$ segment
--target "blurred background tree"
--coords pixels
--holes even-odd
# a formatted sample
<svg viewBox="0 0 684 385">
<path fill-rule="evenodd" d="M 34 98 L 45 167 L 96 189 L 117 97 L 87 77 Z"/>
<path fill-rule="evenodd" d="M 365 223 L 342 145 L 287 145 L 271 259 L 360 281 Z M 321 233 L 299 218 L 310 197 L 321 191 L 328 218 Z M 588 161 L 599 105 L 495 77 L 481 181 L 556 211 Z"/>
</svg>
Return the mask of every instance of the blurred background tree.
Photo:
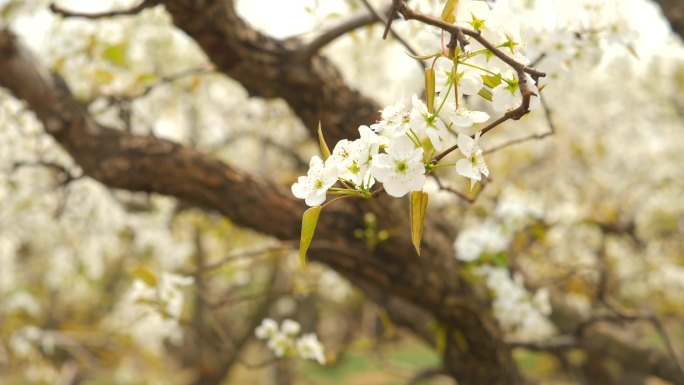
<svg viewBox="0 0 684 385">
<path fill-rule="evenodd" d="M 381 40 L 391 1 L 117 0 L 86 1 L 0 0 L 0 338 L 0 381 L 9 384 L 453 384 L 684 384 L 682 361 L 684 302 L 684 53 L 681 42 L 684 9 L 679 1 L 491 1 L 487 4 L 520 21 L 525 53 L 548 77 L 542 81 L 543 106 L 519 121 L 506 122 L 481 141 L 493 176 L 472 193 L 467 182 L 450 181 L 453 172 L 440 170 L 427 187 L 431 194 L 421 256 L 416 256 L 409 235 L 407 201 L 383 197 L 370 201 L 339 203 L 321 218 L 310 253 L 313 263 L 302 269 L 297 256 L 302 203 L 288 189 L 318 150 L 316 131 L 320 120 L 329 142 L 356 137 L 358 125 L 376 122 L 381 107 L 423 92 L 423 70 L 405 51 L 429 52 L 440 44 L 438 30 L 396 18 L 389 40 Z M 302 334 L 315 332 L 325 347 L 325 365 L 292 357 L 278 358 L 254 333 L 265 318 L 298 321 Z M 438 17 L 444 1 L 414 0 L 410 7 Z"/>
</svg>

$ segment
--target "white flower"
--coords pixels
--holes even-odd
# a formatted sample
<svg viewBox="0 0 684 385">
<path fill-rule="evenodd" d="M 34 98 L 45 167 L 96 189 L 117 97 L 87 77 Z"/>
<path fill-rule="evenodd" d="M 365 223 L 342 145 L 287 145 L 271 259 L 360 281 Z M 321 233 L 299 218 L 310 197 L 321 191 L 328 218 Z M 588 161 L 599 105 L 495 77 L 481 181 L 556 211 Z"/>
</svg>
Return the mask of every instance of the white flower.
<svg viewBox="0 0 684 385">
<path fill-rule="evenodd" d="M 435 64 L 435 86 L 437 94 L 442 94 L 446 92 L 454 80 L 454 64 L 452 60 L 446 57 L 442 56 L 437 58 Z"/>
<path fill-rule="evenodd" d="M 403 101 L 399 101 L 396 103 L 385 107 L 381 112 L 381 120 L 375 125 L 371 125 L 375 132 L 380 133 L 389 138 L 391 138 L 402 135 L 409 129 L 409 120 L 410 112 L 406 107 Z"/>
<path fill-rule="evenodd" d="M 485 28 L 485 21 L 489 19 L 492 13 L 488 5 L 485 1 L 471 0 L 460 0 L 454 10 L 456 24 L 469 27 L 478 30 Z"/>
<path fill-rule="evenodd" d="M 548 316 L 551 314 L 552 310 L 550 299 L 550 295 L 547 288 L 540 288 L 535 294 L 532 299 L 533 304 L 542 315 Z"/>
<path fill-rule="evenodd" d="M 288 336 L 293 336 L 297 335 L 300 331 L 301 327 L 299 323 L 293 320 L 290 319 L 286 319 L 282 322 L 281 327 L 282 333 Z"/>
<path fill-rule="evenodd" d="M 480 225 L 468 227 L 460 232 L 454 244 L 457 259 L 467 262 L 476 260 L 484 253 L 493 253 L 505 250 L 509 243 L 509 239 L 503 232 L 501 227 L 493 222 L 488 221 Z"/>
<path fill-rule="evenodd" d="M 410 127 L 414 130 L 416 134 L 420 134 L 425 133 L 429 138 L 433 146 L 437 151 L 441 151 L 447 147 L 447 142 L 449 138 L 449 133 L 443 121 L 436 115 L 428 112 L 427 106 L 421 100 L 414 96 L 413 101 L 413 107 L 410 118 Z"/>
<path fill-rule="evenodd" d="M 270 339 L 278 333 L 278 324 L 274 320 L 269 318 L 265 318 L 259 326 L 255 330 L 255 334 L 258 339 Z"/>
<path fill-rule="evenodd" d="M 499 112 L 505 112 L 517 108 L 522 102 L 522 95 L 519 89 L 519 84 L 516 82 L 509 83 L 506 81 L 502 81 L 502 83 L 492 89 L 492 103 L 495 110 Z M 529 109 L 532 110 L 539 104 L 539 98 L 534 95 L 539 95 L 539 92 L 532 78 L 528 75 L 526 75 L 528 86 L 533 94 L 530 100 L 530 104 Z"/>
<path fill-rule="evenodd" d="M 283 333 L 278 332 L 270 338 L 267 345 L 274 353 L 278 357 L 282 357 L 286 355 L 291 349 L 293 345 L 292 338 L 288 336 Z"/>
<path fill-rule="evenodd" d="M 323 347 L 317 337 L 314 333 L 308 333 L 299 338 L 296 342 L 296 347 L 299 354 L 302 358 L 314 360 L 323 365 L 326 361 Z"/>
<path fill-rule="evenodd" d="M 449 113 L 451 120 L 454 125 L 458 127 L 465 128 L 471 127 L 475 123 L 482 123 L 488 120 L 490 117 L 487 113 L 479 111 L 472 111 L 461 105 L 453 112 Z"/>
<path fill-rule="evenodd" d="M 460 134 L 458 136 L 458 143 L 459 149 L 466 158 L 458 161 L 456 165 L 456 169 L 459 174 L 463 176 L 471 179 L 471 190 L 476 181 L 481 181 L 481 175 L 488 176 L 489 172 L 484 160 L 483 152 L 479 147 L 478 140 L 479 142 L 480 132 L 478 132 L 474 139 L 466 135 Z"/>
<path fill-rule="evenodd" d="M 344 139 L 338 142 L 333 151 L 330 161 L 335 163 L 337 168 L 339 177 L 351 181 L 358 186 L 372 184 L 372 180 L 366 177 L 367 172 L 369 168 L 372 155 L 377 153 L 382 140 L 372 129 L 367 126 L 359 126 L 360 139 L 352 141 Z"/>
<path fill-rule="evenodd" d="M 386 154 L 379 154 L 373 155 L 371 166 L 371 173 L 377 180 L 383 183 L 386 191 L 390 196 L 399 197 L 406 195 L 410 191 L 417 191 L 421 190 L 425 182 L 425 169 L 422 158 L 423 152 L 422 148 L 416 148 L 411 140 L 406 136 L 402 136 L 396 138 L 391 141 Z"/>
<path fill-rule="evenodd" d="M 482 88 L 484 84 L 479 70 L 465 65 L 459 65 L 458 70 L 457 78 L 458 84 L 458 89 L 459 97 L 464 94 L 467 95 L 474 95 L 478 93 Z"/>
<path fill-rule="evenodd" d="M 313 156 L 310 162 L 310 168 L 306 176 L 299 177 L 297 182 L 292 185 L 291 189 L 294 196 L 301 199 L 305 199 L 306 204 L 310 206 L 315 206 L 319 205 L 325 201 L 327 190 L 334 185 L 337 180 L 337 170 L 333 160 L 325 163 L 317 156 Z"/>
<path fill-rule="evenodd" d="M 459 234 L 454 244 L 454 247 L 456 251 L 456 259 L 467 262 L 477 260 L 484 251 L 485 246 L 481 239 L 479 232 L 470 230 L 462 230 Z"/>
</svg>

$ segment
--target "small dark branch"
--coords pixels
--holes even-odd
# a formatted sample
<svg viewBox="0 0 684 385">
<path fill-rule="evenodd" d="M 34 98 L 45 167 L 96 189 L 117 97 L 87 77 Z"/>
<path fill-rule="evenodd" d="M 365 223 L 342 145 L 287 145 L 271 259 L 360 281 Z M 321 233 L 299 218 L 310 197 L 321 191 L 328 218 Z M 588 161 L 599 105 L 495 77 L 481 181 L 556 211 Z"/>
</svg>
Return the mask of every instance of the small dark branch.
<svg viewBox="0 0 684 385">
<path fill-rule="evenodd" d="M 448 376 L 448 372 L 444 368 L 440 367 L 430 368 L 424 369 L 416 373 L 407 383 L 407 385 L 417 385 L 422 382 L 438 376 Z"/>
<path fill-rule="evenodd" d="M 386 24 L 385 29 L 382 36 L 383 40 L 387 38 L 388 35 L 391 30 L 391 25 L 393 21 L 396 17 L 399 12 L 400 7 L 403 6 L 403 0 L 393 0 L 392 7 L 388 18 Z"/>
<path fill-rule="evenodd" d="M 608 291 L 609 279 L 609 268 L 607 258 L 605 242 L 603 242 L 597 254 L 597 258 L 599 273 L 599 277 L 595 294 L 596 300 L 602 303 L 606 303 Z"/>
<path fill-rule="evenodd" d="M 438 186 L 439 190 L 447 191 L 454 194 L 463 200 L 471 204 L 475 202 L 484 189 L 487 184 L 483 181 L 481 184 L 481 186 L 472 197 L 470 197 L 460 191 L 456 190 L 449 186 L 443 184 L 440 178 L 436 174 L 431 174 Z"/>
<path fill-rule="evenodd" d="M 13 165 L 13 169 L 16 170 L 23 167 L 43 167 L 55 171 L 59 176 L 58 180 L 61 185 L 65 186 L 74 181 L 83 178 L 84 174 L 74 176 L 65 166 L 52 162 L 40 161 L 35 163 L 23 162 L 15 162 Z"/>
<path fill-rule="evenodd" d="M 212 72 L 214 68 L 206 67 L 201 67 L 197 68 L 194 68 L 178 72 L 174 74 L 162 76 L 155 81 L 147 85 L 141 92 L 131 95 L 109 95 L 105 96 L 108 102 L 108 106 L 115 104 L 129 103 L 134 100 L 147 96 L 155 89 L 161 86 L 169 84 L 187 77 L 189 76 L 205 74 Z"/>
<path fill-rule="evenodd" d="M 545 53 L 541 53 L 537 58 L 530 63 L 530 67 L 535 67 L 548 55 Z"/>
<path fill-rule="evenodd" d="M 198 266 L 197 272 L 199 273 L 206 272 L 217 269 L 228 263 L 238 260 L 249 258 L 253 258 L 262 255 L 270 254 L 274 252 L 283 252 L 289 249 L 294 249 L 299 245 L 299 241 L 281 241 L 278 245 L 249 251 L 243 251 L 231 254 L 216 262 L 211 264 L 206 264 L 202 266 Z"/>
<path fill-rule="evenodd" d="M 107 18 L 121 16 L 129 16 L 138 14 L 145 9 L 159 4 L 160 0 L 143 0 L 141 3 L 134 7 L 128 9 L 111 11 L 96 13 L 85 13 L 70 11 L 61 7 L 54 3 L 51 3 L 49 7 L 53 13 L 66 17 L 86 18 L 91 19 Z"/>
<path fill-rule="evenodd" d="M 361 27 L 374 23 L 380 20 L 377 16 L 372 13 L 361 12 L 350 17 L 321 34 L 308 44 L 302 47 L 298 54 L 297 59 L 303 62 L 305 62 L 309 60 L 325 46 L 330 43 L 349 32 Z"/>
<path fill-rule="evenodd" d="M 234 305 L 245 302 L 259 300 L 270 299 L 274 297 L 279 297 L 293 295 L 292 290 L 282 290 L 278 291 L 272 290 L 267 290 L 267 291 L 231 297 L 226 298 L 214 303 L 210 303 L 209 305 L 212 309 L 216 309 L 230 305 Z"/>
<path fill-rule="evenodd" d="M 170 75 L 163 76 L 154 82 L 146 86 L 144 90 L 140 93 L 134 96 L 131 96 L 130 99 L 140 98 L 148 95 L 151 91 L 160 86 L 172 83 L 176 81 L 190 76 L 207 74 L 213 71 L 214 69 L 210 67 L 200 67 L 198 68 L 193 68 L 186 70 Z"/>
<path fill-rule="evenodd" d="M 658 316 L 650 312 L 631 312 L 620 307 L 620 305 L 607 298 L 605 298 L 604 302 L 607 307 L 622 320 L 631 322 L 635 321 L 644 320 L 652 324 L 663 340 L 673 361 L 674 361 L 680 373 L 684 376 L 684 365 L 678 352 L 674 345 L 661 320 Z"/>
<path fill-rule="evenodd" d="M 393 29 L 390 26 L 389 31 L 392 35 L 398 41 L 406 48 L 408 52 L 414 56 L 419 56 L 418 51 L 415 49 Z M 388 18 L 385 17 L 380 13 L 370 4 L 368 0 L 362 0 L 363 3 L 370 12 L 375 15 L 376 19 L 386 25 L 388 24 Z M 421 61 L 419 61 L 421 67 L 425 67 L 425 64 Z M 396 18 L 396 12 L 395 15 Z"/>
<path fill-rule="evenodd" d="M 552 118 L 552 113 L 541 94 L 539 95 L 540 103 L 543 109 L 546 121 L 547 121 L 548 131 L 540 134 L 534 134 L 524 137 L 512 140 L 484 151 L 485 154 L 490 154 L 497 151 L 510 146 L 515 145 L 526 142 L 532 140 L 541 140 L 556 133 L 556 130 L 554 122 Z"/>
<path fill-rule="evenodd" d="M 513 348 L 520 348 L 535 351 L 544 351 L 557 352 L 574 348 L 579 347 L 578 340 L 573 336 L 558 336 L 545 341 L 522 341 L 512 340 L 506 342 Z"/>
<path fill-rule="evenodd" d="M 622 324 L 643 321 L 649 322 L 656 330 L 663 340 L 672 359 L 680 374 L 684 375 L 684 365 L 678 352 L 674 345 L 661 320 L 658 316 L 651 312 L 645 311 L 631 311 L 623 308 L 607 296 L 605 296 L 602 302 L 605 307 L 598 309 L 593 316 L 579 324 L 575 331 L 574 335 L 579 339 L 583 336 L 590 326 L 600 322 L 608 322 Z"/>
<path fill-rule="evenodd" d="M 541 140 L 553 134 L 552 132 L 546 132 L 541 134 L 535 134 L 520 138 L 509 141 L 501 144 L 490 149 L 484 151 L 484 154 L 490 154 L 498 151 L 504 148 L 523 143 L 527 142 L 531 140 Z"/>
<path fill-rule="evenodd" d="M 680 373 L 684 375 L 684 366 L 681 358 L 670 337 L 661 320 L 657 316 L 652 316 L 650 320 L 653 325 L 658 332 L 660 334 L 666 345 L 669 353 L 672 359 L 675 363 Z"/>
</svg>

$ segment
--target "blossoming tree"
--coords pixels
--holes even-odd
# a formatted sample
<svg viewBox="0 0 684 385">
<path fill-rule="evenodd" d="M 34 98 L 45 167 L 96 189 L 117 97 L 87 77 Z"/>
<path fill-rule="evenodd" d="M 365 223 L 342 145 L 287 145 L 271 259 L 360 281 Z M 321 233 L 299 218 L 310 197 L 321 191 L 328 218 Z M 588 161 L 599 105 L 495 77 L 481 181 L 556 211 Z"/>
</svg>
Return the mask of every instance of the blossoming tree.
<svg viewBox="0 0 684 385">
<path fill-rule="evenodd" d="M 66 3 L 1 2 L 0 69 L 3 172 L 0 219 L 0 313 L 8 320 L 1 328 L 0 363 L 10 368 L 7 381 L 75 383 L 113 376 L 116 383 L 139 383 L 141 376 L 179 383 L 224 384 L 235 365 L 254 370 L 273 368 L 279 384 L 297 381 L 291 359 L 297 357 L 325 367 L 343 364 L 348 350 L 364 335 L 379 339 L 399 327 L 427 345 L 438 362 L 406 377 L 409 384 L 439 376 L 465 384 L 520 384 L 537 381 L 646 384 L 652 378 L 684 384 L 684 370 L 679 354 L 684 283 L 681 185 L 682 48 L 680 42 L 644 32 L 641 18 L 660 23 L 654 4 L 638 1 L 580 2 L 449 0 L 350 2 L 309 8 L 307 19 L 320 22 L 301 35 L 278 39 L 260 18 L 275 9 L 257 9 L 248 1 L 146 0 L 111 4 L 107 11 L 83 11 Z M 681 34 L 682 12 L 676 1 L 660 3 L 674 30 Z M 139 363 L 153 355 L 163 363 L 161 372 Z M 254 360 L 253 349 L 260 349 L 266 360 Z M 35 40 L 42 19 L 42 43 Z M 543 362 L 530 370 L 528 360 Z"/>
</svg>

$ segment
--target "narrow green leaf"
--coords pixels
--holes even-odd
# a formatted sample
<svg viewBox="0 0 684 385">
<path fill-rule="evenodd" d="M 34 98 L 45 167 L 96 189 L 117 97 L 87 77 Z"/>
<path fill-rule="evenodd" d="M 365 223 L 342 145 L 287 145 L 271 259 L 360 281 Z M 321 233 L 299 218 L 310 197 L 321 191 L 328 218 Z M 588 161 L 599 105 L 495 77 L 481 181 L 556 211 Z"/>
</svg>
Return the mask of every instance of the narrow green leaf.
<svg viewBox="0 0 684 385">
<path fill-rule="evenodd" d="M 435 86 L 435 72 L 434 68 L 425 68 L 425 88 L 427 108 L 429 113 L 434 113 Z"/>
<path fill-rule="evenodd" d="M 302 219 L 302 223 L 300 243 L 299 255 L 302 266 L 306 266 L 306 253 L 311 243 L 315 230 L 317 223 L 321 210 L 321 206 L 315 206 L 306 210 L 303 215 Z"/>
<path fill-rule="evenodd" d="M 412 237 L 412 242 L 419 256 L 420 254 L 420 244 L 423 231 L 423 227 L 426 211 L 428 200 L 428 194 L 421 191 L 411 192 L 410 203 L 411 239 Z"/>
<path fill-rule="evenodd" d="M 458 0 L 448 0 L 443 10 L 441 15 L 441 19 L 449 23 L 453 23 L 455 20 L 454 9 L 458 2 Z"/>
<path fill-rule="evenodd" d="M 331 153 L 322 133 L 321 123 L 319 120 L 318 129 L 319 144 L 320 146 L 321 152 L 324 161 L 328 159 L 329 156 L 330 158 Z"/>
<path fill-rule="evenodd" d="M 483 75 L 481 75 L 482 80 L 485 85 L 491 88 L 495 88 L 497 86 L 501 83 L 501 78 L 497 76 Z"/>
<path fill-rule="evenodd" d="M 430 59 L 441 55 L 441 52 L 434 53 L 434 54 L 419 56 L 414 55 L 407 51 L 404 52 L 410 57 L 417 60 L 421 60 L 421 61 Z"/>
<path fill-rule="evenodd" d="M 491 102 L 493 98 L 493 95 L 491 91 L 483 87 L 477 94 L 486 100 L 487 100 Z"/>
</svg>

